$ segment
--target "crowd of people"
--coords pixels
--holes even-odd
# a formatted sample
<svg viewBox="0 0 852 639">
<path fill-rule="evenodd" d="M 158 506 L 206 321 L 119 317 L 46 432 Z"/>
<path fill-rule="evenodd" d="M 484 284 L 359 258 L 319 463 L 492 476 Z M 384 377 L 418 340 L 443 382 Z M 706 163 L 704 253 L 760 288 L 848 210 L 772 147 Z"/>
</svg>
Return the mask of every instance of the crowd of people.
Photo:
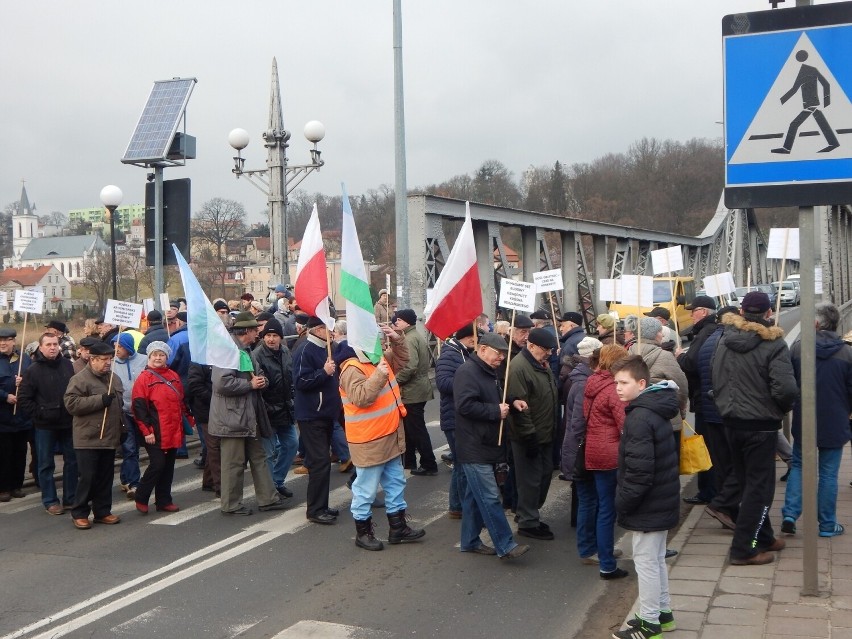
<svg viewBox="0 0 852 639">
<path fill-rule="evenodd" d="M 626 577 L 614 539 L 616 525 L 633 532 L 632 556 L 639 583 L 640 611 L 630 627 L 614 637 L 655 637 L 675 624 L 668 591 L 666 533 L 677 524 L 680 509 L 679 458 L 681 427 L 690 411 L 707 444 L 714 468 L 699 475 L 698 493 L 684 502 L 705 505 L 707 513 L 733 532 L 729 557 L 731 565 L 768 564 L 786 545 L 771 524 L 770 510 L 776 486 L 775 467 L 784 415 L 793 411 L 792 443 L 780 532 L 793 535 L 801 512 L 800 344 L 788 348 L 765 293 L 754 291 L 744 297 L 740 308 L 718 308 L 714 298 L 697 296 L 688 307 L 694 321 L 689 349 L 682 349 L 665 308 L 658 307 L 641 317 L 598 316 L 596 337 L 586 332 L 582 314 L 568 311 L 555 321 L 546 310 L 515 317 L 504 332 L 483 315 L 441 344 L 433 382 L 440 396 L 440 425 L 450 447 L 443 460 L 451 467 L 447 517 L 460 520 L 460 551 L 514 560 L 532 549 L 514 536 L 547 543 L 556 537 L 542 515 L 554 474 L 572 484 L 571 518 L 580 562 L 597 566 L 604 581 Z M 118 482 L 139 513 L 148 514 L 152 495 L 156 511 L 178 512 L 171 490 L 176 458 L 187 458 L 186 434 L 199 433 L 201 489 L 217 494 L 224 516 L 252 515 L 243 498 L 245 468 L 250 468 L 259 511 L 285 510 L 294 493 L 284 483 L 298 458 L 307 476 L 306 519 L 315 524 L 334 525 L 341 514 L 328 503 L 332 458 L 348 474 L 356 546 L 373 552 L 384 549 L 374 530 L 373 509 L 386 509 L 389 544 L 420 540 L 426 532 L 408 525 L 405 476 L 436 477 L 439 463 L 425 422 L 425 404 L 433 398 L 429 351 L 414 310 L 393 308 L 384 289 L 374 309 L 385 350 L 379 358 L 347 343 L 345 320 L 332 326 L 300 312 L 291 290 L 279 285 L 269 308 L 247 295 L 240 301 L 216 300 L 213 305 L 248 364 L 232 369 L 192 362 L 186 323 L 188 310 L 177 300 L 164 313 L 150 311 L 145 332 L 120 330 L 100 318 L 77 344 L 62 322 L 50 321 L 34 346 L 17 350 L 15 329 L 0 327 L 0 502 L 22 497 L 28 444 L 32 447 L 32 472 L 47 514 L 70 513 L 75 528 L 120 523 L 111 510 L 116 450 L 122 458 Z M 845 532 L 835 516 L 840 451 L 850 439 L 852 404 L 852 347 L 838 335 L 839 311 L 829 303 L 817 306 L 817 443 L 819 450 L 819 531 L 825 538 Z M 54 479 L 55 455 L 63 455 L 61 495 Z M 147 465 L 141 473 L 139 449 L 147 451 Z"/>
</svg>

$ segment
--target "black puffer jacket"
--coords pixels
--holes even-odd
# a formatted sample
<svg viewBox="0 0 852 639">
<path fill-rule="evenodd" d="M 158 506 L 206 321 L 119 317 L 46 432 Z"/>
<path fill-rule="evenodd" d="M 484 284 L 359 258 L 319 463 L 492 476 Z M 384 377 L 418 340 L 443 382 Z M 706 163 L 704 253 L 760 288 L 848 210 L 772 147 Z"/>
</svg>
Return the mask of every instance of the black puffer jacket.
<svg viewBox="0 0 852 639">
<path fill-rule="evenodd" d="M 456 462 L 461 463 L 493 464 L 505 461 L 505 447 L 498 445 L 498 437 L 500 421 L 500 404 L 502 400 L 502 389 L 495 370 L 484 362 L 475 353 L 455 372 L 454 397 L 456 412 L 455 424 L 456 446 Z M 509 426 L 504 422 L 504 430 Z M 506 440 L 506 432 L 504 432 L 504 444 Z"/>
<path fill-rule="evenodd" d="M 190 364 L 187 381 L 186 392 L 186 399 L 190 406 L 191 411 L 197 422 L 203 424 L 207 424 L 209 420 L 210 405 L 212 398 L 212 366 L 198 364 L 194 362 Z"/>
<path fill-rule="evenodd" d="M 167 343 L 170 337 L 168 332 L 164 326 L 160 323 L 156 323 L 147 329 L 144 336 L 140 342 L 136 352 L 143 354 L 147 354 L 147 346 L 154 341 L 161 341 Z"/>
<path fill-rule="evenodd" d="M 717 409 L 713 399 L 712 384 L 712 360 L 719 342 L 724 331 L 724 326 L 718 324 L 713 332 L 709 335 L 702 345 L 699 354 L 700 399 L 700 410 L 705 423 L 722 424 L 722 418 Z"/>
<path fill-rule="evenodd" d="M 747 320 L 743 317 L 729 313 L 724 315 L 721 323 L 726 327 L 712 360 L 712 384 L 715 403 L 726 427 L 742 430 L 766 431 L 779 429 L 785 413 L 791 410 L 799 395 L 789 351 L 781 328 Z"/>
<path fill-rule="evenodd" d="M 670 530 L 678 523 L 680 509 L 679 502 L 680 489 L 678 455 L 671 432 L 671 419 L 679 413 L 679 407 L 676 386 L 672 381 L 664 381 L 649 387 L 627 406 L 623 433 L 620 441 L 615 504 L 619 525 L 628 530 L 647 532 Z"/>
<path fill-rule="evenodd" d="M 252 358 L 262 373 L 268 380 L 268 386 L 262 390 L 262 395 L 271 426 L 275 428 L 285 427 L 294 423 L 293 408 L 292 360 L 289 350 L 283 346 L 273 352 L 265 343 L 261 343 L 252 353 Z"/>
<path fill-rule="evenodd" d="M 52 360 L 46 358 L 38 349 L 34 354 L 32 363 L 23 375 L 23 379 L 17 395 L 19 406 L 31 417 L 35 428 L 56 430 L 72 428 L 72 417 L 64 405 L 64 395 L 70 380 L 74 373 L 72 363 L 61 355 Z"/>
<path fill-rule="evenodd" d="M 457 340 L 453 338 L 445 341 L 435 367 L 435 382 L 440 395 L 440 427 L 442 431 L 455 430 L 455 412 L 453 387 L 456 371 L 470 356 L 468 349 Z"/>
<path fill-rule="evenodd" d="M 16 349 L 11 355 L 0 354 L 0 433 L 9 433 L 27 430 L 31 427 L 29 416 L 20 406 L 16 411 L 14 405 L 7 402 L 8 395 L 13 395 L 17 392 L 16 383 L 16 378 L 20 366 L 22 373 L 30 366 L 30 359 L 27 355 L 23 355 L 23 362 L 20 361 L 20 355 Z"/>
</svg>

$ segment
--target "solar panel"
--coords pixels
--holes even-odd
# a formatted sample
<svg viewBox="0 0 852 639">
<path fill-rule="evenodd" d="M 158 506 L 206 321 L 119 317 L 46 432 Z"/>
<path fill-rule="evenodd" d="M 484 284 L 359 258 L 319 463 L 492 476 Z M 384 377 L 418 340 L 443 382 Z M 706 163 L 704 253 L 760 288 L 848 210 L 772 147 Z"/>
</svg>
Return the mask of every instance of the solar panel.
<svg viewBox="0 0 852 639">
<path fill-rule="evenodd" d="M 166 157 L 196 80 L 195 78 L 177 78 L 155 82 L 145 106 L 121 162 L 130 163 L 140 163 L 164 160 Z"/>
</svg>

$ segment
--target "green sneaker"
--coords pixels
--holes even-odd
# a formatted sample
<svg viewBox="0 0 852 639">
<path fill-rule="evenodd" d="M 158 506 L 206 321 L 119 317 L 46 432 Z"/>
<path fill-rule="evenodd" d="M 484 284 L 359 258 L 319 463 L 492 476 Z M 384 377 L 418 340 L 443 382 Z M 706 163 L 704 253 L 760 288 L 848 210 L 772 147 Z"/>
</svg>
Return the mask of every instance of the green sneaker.
<svg viewBox="0 0 852 639">
<path fill-rule="evenodd" d="M 624 630 L 613 632 L 611 636 L 614 639 L 662 639 L 662 630 L 660 624 L 653 624 L 637 617 L 635 619 L 628 621 L 628 627 Z"/>
<path fill-rule="evenodd" d="M 661 611 L 660 614 L 659 619 L 662 632 L 670 632 L 676 630 L 676 626 L 672 610 L 668 610 L 666 611 Z M 638 617 L 627 621 L 627 625 L 632 628 L 640 627 L 641 621 Z"/>
</svg>

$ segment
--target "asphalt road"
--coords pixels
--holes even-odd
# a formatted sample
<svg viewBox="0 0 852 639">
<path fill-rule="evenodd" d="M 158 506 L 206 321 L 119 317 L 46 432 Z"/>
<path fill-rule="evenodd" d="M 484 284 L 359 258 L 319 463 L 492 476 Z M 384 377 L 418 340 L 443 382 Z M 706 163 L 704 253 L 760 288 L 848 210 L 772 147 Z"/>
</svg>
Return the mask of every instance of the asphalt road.
<svg viewBox="0 0 852 639">
<path fill-rule="evenodd" d="M 410 477 L 406 496 L 414 523 L 428 531 L 421 543 L 387 546 L 381 553 L 356 549 L 345 475 L 332 470 L 332 503 L 343 510 L 337 526 L 320 526 L 306 522 L 304 504 L 307 476 L 291 476 L 287 483 L 295 491 L 292 510 L 237 518 L 221 515 L 216 501 L 200 491 L 200 473 L 188 462 L 181 462 L 175 477 L 175 502 L 182 507 L 179 513 L 139 515 L 116 486 L 113 511 L 124 518 L 118 526 L 96 525 L 86 532 L 73 529 L 69 516 L 50 516 L 42 509 L 38 493 L 0 505 L 0 637 L 277 637 L 404 637 L 509 637 L 513 636 L 570 637 L 605 589 L 595 567 L 580 565 L 569 520 L 569 484 L 555 479 L 542 517 L 551 524 L 557 540 L 549 542 L 530 540 L 533 550 L 516 562 L 458 552 L 459 521 L 446 518 L 449 469 L 442 465 L 438 477 Z M 437 425 L 437 400 L 427 410 L 434 447 L 446 445 Z M 386 539 L 387 523 L 383 510 L 373 514 L 378 524 L 377 536 Z"/>
</svg>

